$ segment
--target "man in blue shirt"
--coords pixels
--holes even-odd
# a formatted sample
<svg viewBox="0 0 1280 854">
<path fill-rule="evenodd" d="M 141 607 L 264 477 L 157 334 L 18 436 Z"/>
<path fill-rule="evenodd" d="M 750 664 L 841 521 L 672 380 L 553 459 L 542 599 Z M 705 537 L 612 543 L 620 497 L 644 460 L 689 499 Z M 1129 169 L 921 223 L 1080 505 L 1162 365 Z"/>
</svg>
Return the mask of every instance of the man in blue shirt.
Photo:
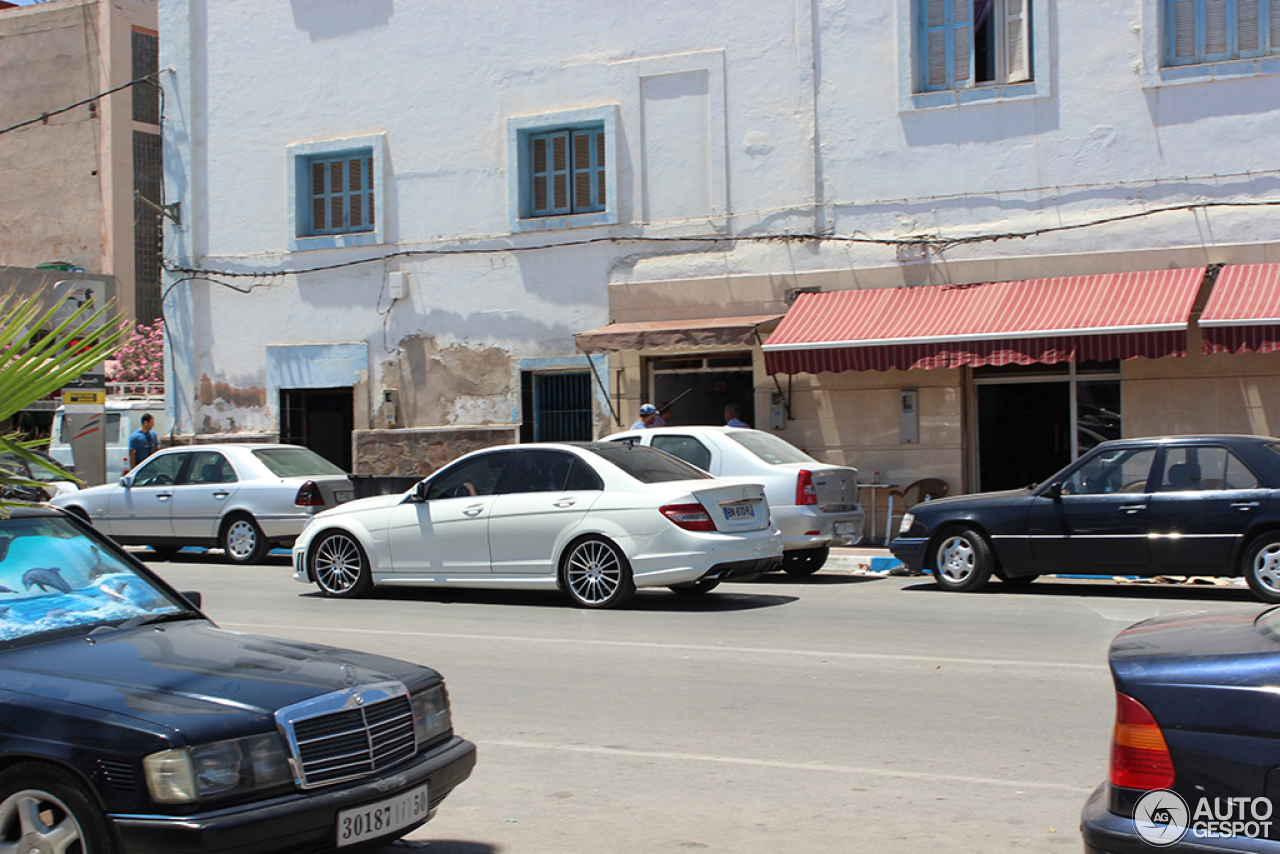
<svg viewBox="0 0 1280 854">
<path fill-rule="evenodd" d="M 635 430 L 664 425 L 659 415 L 658 410 L 653 404 L 645 403 L 639 408 L 639 419 L 632 425 L 630 429 Z"/>
<path fill-rule="evenodd" d="M 129 442 L 129 453 L 130 469 L 134 468 L 158 449 L 158 438 L 153 429 L 154 419 L 150 413 L 144 413 L 141 418 L 141 427 L 131 435 Z"/>
<path fill-rule="evenodd" d="M 733 427 L 748 428 L 750 425 L 740 419 L 740 409 L 738 405 L 734 403 L 730 403 L 725 406 L 724 415 L 726 422 L 726 426 Z"/>
</svg>

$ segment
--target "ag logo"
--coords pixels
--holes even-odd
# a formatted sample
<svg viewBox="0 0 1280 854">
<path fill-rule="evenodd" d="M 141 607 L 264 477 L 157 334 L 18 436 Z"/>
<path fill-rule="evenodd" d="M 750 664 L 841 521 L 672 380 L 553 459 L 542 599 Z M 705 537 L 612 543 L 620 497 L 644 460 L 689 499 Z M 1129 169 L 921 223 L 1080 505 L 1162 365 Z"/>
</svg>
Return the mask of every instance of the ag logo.
<svg viewBox="0 0 1280 854">
<path fill-rule="evenodd" d="M 1190 816 L 1187 804 L 1177 793 L 1164 789 L 1148 791 L 1137 802 L 1133 816 L 1137 832 L 1143 840 L 1152 845 L 1162 847 L 1171 845 L 1179 841 L 1187 830 Z"/>
</svg>

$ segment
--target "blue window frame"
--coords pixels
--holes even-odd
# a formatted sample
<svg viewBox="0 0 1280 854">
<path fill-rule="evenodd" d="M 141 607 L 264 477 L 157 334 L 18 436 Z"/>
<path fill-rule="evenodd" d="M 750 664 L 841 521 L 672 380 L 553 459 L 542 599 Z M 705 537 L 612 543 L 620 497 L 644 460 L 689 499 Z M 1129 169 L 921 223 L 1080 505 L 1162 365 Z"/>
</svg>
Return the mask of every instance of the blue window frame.
<svg viewBox="0 0 1280 854">
<path fill-rule="evenodd" d="M 606 136 L 603 126 L 558 130 L 528 134 L 529 194 L 531 215 L 537 217 L 604 211 L 607 205 L 606 156 Z"/>
<path fill-rule="evenodd" d="M 1163 0 L 1165 64 L 1171 66 L 1188 65 L 1264 56 L 1277 53 L 1280 48 L 1280 0 Z"/>
<path fill-rule="evenodd" d="M 373 231 L 375 226 L 374 165 L 372 150 L 354 152 L 308 157 L 306 164 L 307 187 L 306 202 L 306 234 L 325 235 Z"/>
<path fill-rule="evenodd" d="M 918 12 L 920 70 L 918 90 L 937 91 L 1032 81 L 1032 55 L 1031 0 L 915 0 Z"/>
</svg>

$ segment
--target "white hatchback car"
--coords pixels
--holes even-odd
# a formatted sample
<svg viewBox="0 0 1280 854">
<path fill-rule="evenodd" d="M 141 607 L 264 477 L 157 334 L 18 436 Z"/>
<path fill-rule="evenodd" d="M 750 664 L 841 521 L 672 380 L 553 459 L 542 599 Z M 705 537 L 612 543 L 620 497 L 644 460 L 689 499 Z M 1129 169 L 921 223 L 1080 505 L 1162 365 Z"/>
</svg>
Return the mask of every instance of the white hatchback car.
<svg viewBox="0 0 1280 854">
<path fill-rule="evenodd" d="M 76 513 L 122 545 L 148 545 L 160 556 L 170 556 L 184 546 L 222 547 L 229 561 L 244 564 L 260 561 L 274 545 L 290 546 L 312 515 L 352 498 L 355 490 L 346 473 L 308 448 L 290 445 L 244 443 L 182 446 L 161 449 L 116 482 L 54 497 L 50 503 Z"/>
<path fill-rule="evenodd" d="M 665 586 L 682 594 L 705 594 L 724 580 L 752 577 L 773 568 L 781 560 L 782 544 L 761 485 L 720 480 L 671 456 L 645 448 L 610 443 L 544 444 L 493 447 L 461 457 L 403 494 L 363 498 L 315 516 L 293 547 L 294 579 L 315 584 L 327 596 L 352 597 L 367 594 L 375 584 L 563 591 L 580 608 L 621 607 L 639 587 Z"/>
<path fill-rule="evenodd" d="M 830 545 L 852 545 L 863 537 L 864 512 L 859 502 L 858 472 L 855 468 L 821 463 L 774 434 L 749 428 L 702 426 L 670 426 L 617 433 L 608 437 L 604 441 L 637 443 L 668 452 L 720 478 L 763 483 L 775 522 L 783 534 L 784 551 L 783 570 L 795 575 L 809 575 L 821 568 L 828 558 Z"/>
</svg>

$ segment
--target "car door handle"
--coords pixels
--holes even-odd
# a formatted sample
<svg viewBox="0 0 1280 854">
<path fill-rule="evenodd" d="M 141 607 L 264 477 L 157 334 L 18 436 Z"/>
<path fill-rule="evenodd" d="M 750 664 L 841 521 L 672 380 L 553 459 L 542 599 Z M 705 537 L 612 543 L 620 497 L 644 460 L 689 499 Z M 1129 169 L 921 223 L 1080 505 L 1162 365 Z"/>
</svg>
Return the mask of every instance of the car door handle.
<svg viewBox="0 0 1280 854">
<path fill-rule="evenodd" d="M 561 508 L 573 506 L 576 502 L 576 498 L 563 498 L 554 502 L 554 506 Z"/>
<path fill-rule="evenodd" d="M 156 498 L 161 501 L 167 500 L 172 497 L 173 493 L 156 493 Z"/>
<path fill-rule="evenodd" d="M 1256 501 L 1242 501 L 1240 502 L 1232 502 L 1230 506 L 1234 509 L 1245 511 L 1260 508 L 1260 502 Z"/>
<path fill-rule="evenodd" d="M 486 505 L 480 504 L 481 505 L 476 505 L 466 508 L 462 511 L 464 515 L 475 516 L 481 513 L 484 509 Z"/>
<path fill-rule="evenodd" d="M 1146 510 L 1147 506 L 1144 504 L 1139 504 L 1135 505 L 1123 505 L 1119 508 L 1122 512 L 1128 515 L 1132 515 Z"/>
<path fill-rule="evenodd" d="M 223 490 L 220 490 L 213 493 L 213 497 L 220 499 L 226 498 L 231 494 L 227 491 Z"/>
</svg>

